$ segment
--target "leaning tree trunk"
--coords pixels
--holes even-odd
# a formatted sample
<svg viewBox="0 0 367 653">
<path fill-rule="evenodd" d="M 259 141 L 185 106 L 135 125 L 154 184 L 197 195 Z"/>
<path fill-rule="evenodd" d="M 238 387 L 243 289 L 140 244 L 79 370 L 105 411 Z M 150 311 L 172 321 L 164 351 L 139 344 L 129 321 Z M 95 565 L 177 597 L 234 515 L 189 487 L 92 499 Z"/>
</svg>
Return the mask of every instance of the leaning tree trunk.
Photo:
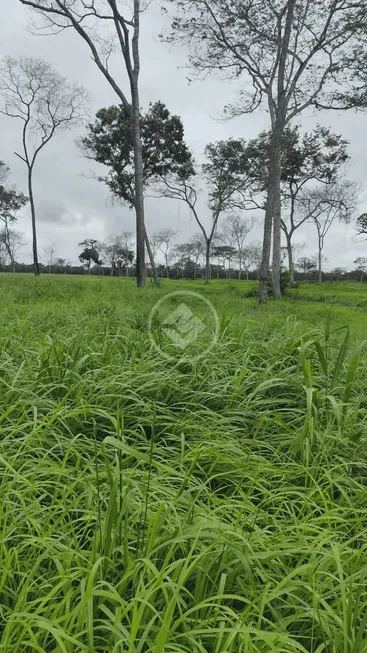
<svg viewBox="0 0 367 653">
<path fill-rule="evenodd" d="M 28 190 L 31 210 L 32 230 L 32 244 L 33 256 L 34 272 L 35 276 L 39 276 L 40 274 L 38 258 L 37 238 L 36 223 L 36 215 L 34 199 L 33 193 L 32 174 L 32 168 L 31 165 L 28 169 Z"/>
<path fill-rule="evenodd" d="M 151 248 L 148 236 L 144 225 L 144 237 L 150 263 L 152 270 L 154 285 L 158 286 L 160 285 L 159 280 L 157 269 L 155 264 L 153 252 Z"/>
</svg>

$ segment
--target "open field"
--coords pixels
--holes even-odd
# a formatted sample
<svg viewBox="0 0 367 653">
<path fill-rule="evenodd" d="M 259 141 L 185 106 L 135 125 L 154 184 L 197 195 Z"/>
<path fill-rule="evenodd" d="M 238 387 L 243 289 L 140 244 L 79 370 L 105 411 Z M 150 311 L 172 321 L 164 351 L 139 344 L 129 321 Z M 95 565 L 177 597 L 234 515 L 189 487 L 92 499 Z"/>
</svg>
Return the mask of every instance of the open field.
<svg viewBox="0 0 367 653">
<path fill-rule="evenodd" d="M 366 362 L 367 284 L 302 285 L 286 300 L 258 309 L 256 299 L 245 297 L 252 282 L 213 282 L 206 289 L 201 282 L 164 281 L 161 289 L 136 290 L 133 280 L 60 276 L 0 275 L 1 331 L 0 394 L 0 653 L 268 653 L 272 652 L 363 653 L 367 651 L 367 383 Z M 219 339 L 204 359 L 169 362 L 152 346 L 147 329 L 150 311 L 164 294 L 178 290 L 201 292 L 212 304 L 219 315 Z"/>
</svg>

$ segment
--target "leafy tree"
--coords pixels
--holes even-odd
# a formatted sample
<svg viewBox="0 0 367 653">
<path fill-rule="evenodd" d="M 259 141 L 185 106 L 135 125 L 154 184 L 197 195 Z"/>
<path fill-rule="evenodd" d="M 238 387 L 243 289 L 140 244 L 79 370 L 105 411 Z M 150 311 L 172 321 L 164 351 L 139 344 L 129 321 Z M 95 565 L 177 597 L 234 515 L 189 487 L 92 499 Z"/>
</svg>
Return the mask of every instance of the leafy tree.
<svg viewBox="0 0 367 653">
<path fill-rule="evenodd" d="M 86 239 L 78 244 L 80 245 L 78 246 L 85 247 L 81 253 L 78 257 L 80 261 L 86 265 L 89 274 L 90 274 L 91 264 L 93 262 L 97 265 L 101 265 L 102 261 L 100 259 L 99 252 L 96 247 L 98 242 L 96 239 Z"/>
<path fill-rule="evenodd" d="M 242 81 L 238 102 L 226 110 L 230 116 L 253 112 L 260 106 L 266 106 L 271 120 L 270 162 L 264 228 L 263 251 L 260 278 L 259 301 L 266 302 L 271 245 L 273 234 L 273 255 L 272 272 L 274 297 L 280 297 L 281 239 L 281 155 L 284 130 L 299 115 L 308 109 L 348 109 L 365 107 L 367 98 L 363 61 L 367 58 L 367 19 L 364 0 L 316 0 L 309 2 L 302 0 L 166 0 L 169 9 L 174 6 L 168 40 L 189 46 L 189 64 L 196 75 L 206 77 L 210 74 Z"/>
<path fill-rule="evenodd" d="M 133 125 L 130 110 L 123 105 L 100 109 L 97 113 L 95 122 L 88 125 L 87 134 L 79 142 L 80 149 L 84 156 L 106 165 L 109 169 L 108 175 L 95 177 L 100 181 L 106 183 L 115 198 L 132 208 L 136 205 L 134 143 Z M 192 155 L 184 141 L 184 129 L 181 119 L 176 115 L 172 115 L 163 103 L 157 102 L 149 105 L 149 110 L 144 114 L 140 113 L 140 135 L 142 151 L 142 192 L 145 193 L 153 181 L 168 174 L 182 174 L 182 169 L 192 174 Z M 145 240 L 153 271 L 155 273 L 154 254 L 145 229 Z"/>
<path fill-rule="evenodd" d="M 228 262 L 228 275 L 230 278 L 231 261 L 237 255 L 237 250 L 233 247 L 229 245 L 219 245 L 214 248 L 212 252 L 213 256 L 223 260 L 223 266 L 225 270 L 225 263 Z M 217 273 L 219 279 L 219 264 Z"/>
<path fill-rule="evenodd" d="M 360 215 L 356 221 L 356 227 L 358 235 L 367 236 L 367 213 L 364 213 Z"/>
<path fill-rule="evenodd" d="M 317 260 L 314 256 L 314 258 L 306 257 L 301 257 L 296 264 L 298 269 L 306 276 L 309 272 L 314 271 L 317 269 Z"/>
<path fill-rule="evenodd" d="M 186 203 L 189 207 L 201 231 L 205 244 L 205 283 L 209 283 L 210 273 L 210 252 L 220 217 L 228 211 L 245 201 L 247 192 L 250 187 L 250 182 L 246 175 L 247 165 L 246 142 L 242 139 L 231 139 L 207 145 L 204 151 L 206 162 L 199 167 L 194 165 L 186 166 L 177 174 L 167 175 L 156 184 L 155 189 L 156 196 L 178 199 Z M 208 198 L 208 206 L 212 218 L 210 227 L 206 228 L 203 221 L 199 215 L 197 204 L 199 191 L 199 178 L 205 185 Z"/>
<path fill-rule="evenodd" d="M 364 274 L 366 273 L 367 269 L 367 258 L 365 257 L 357 257 L 354 262 L 355 266 L 356 264 L 356 269 L 361 273 L 361 277 L 360 281 L 363 282 Z"/>
<path fill-rule="evenodd" d="M 33 187 L 33 174 L 36 160 L 40 152 L 50 141 L 56 133 L 71 128 L 79 123 L 86 113 L 86 95 L 84 90 L 81 86 L 67 84 L 66 80 L 53 70 L 49 64 L 41 60 L 28 57 L 15 59 L 10 57 L 5 57 L 0 67 L 0 92 L 4 100 L 4 107 L 0 112 L 10 117 L 20 120 L 22 124 L 22 153 L 15 153 L 26 164 L 29 197 L 31 210 L 32 227 L 34 272 L 38 277 L 39 273 L 36 221 L 36 212 Z"/>
<path fill-rule="evenodd" d="M 283 211 L 281 226 L 285 236 L 288 256 L 288 266 L 293 278 L 294 261 L 293 250 L 293 238 L 296 231 L 312 217 L 303 212 L 298 210 L 304 192 L 311 188 L 319 188 L 338 184 L 342 169 L 350 158 L 347 149 L 348 142 L 339 135 L 332 133 L 330 129 L 319 126 L 310 133 L 300 134 L 299 127 L 286 127 L 283 134 L 281 160 L 281 196 Z M 254 187 L 253 192 L 264 196 L 269 183 L 269 172 L 271 149 L 271 132 L 262 132 L 258 137 L 248 143 L 249 173 L 253 179 Z M 259 208 L 263 208 L 265 204 L 258 204 Z"/>
<path fill-rule="evenodd" d="M 117 267 L 120 271 L 125 266 L 126 276 L 129 276 L 129 266 L 133 264 L 134 260 L 134 251 L 129 249 L 123 245 L 118 249 L 117 256 Z"/>
</svg>

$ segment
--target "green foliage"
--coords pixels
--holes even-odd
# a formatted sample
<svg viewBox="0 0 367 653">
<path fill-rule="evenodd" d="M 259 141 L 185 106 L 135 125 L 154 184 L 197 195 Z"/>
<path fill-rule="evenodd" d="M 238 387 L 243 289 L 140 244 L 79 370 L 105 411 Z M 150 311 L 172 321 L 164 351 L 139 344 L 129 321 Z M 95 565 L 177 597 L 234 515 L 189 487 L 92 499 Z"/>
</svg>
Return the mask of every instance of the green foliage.
<svg viewBox="0 0 367 653">
<path fill-rule="evenodd" d="M 321 182 L 325 184 L 336 183 L 341 166 L 349 160 L 350 156 L 347 151 L 348 142 L 339 135 L 335 134 L 328 128 L 318 126 L 311 132 L 300 135 L 299 126 L 285 128 L 282 143 L 282 194 L 284 200 L 295 194 L 310 180 Z M 258 192 L 265 192 L 267 188 L 269 163 L 271 147 L 271 132 L 264 131 L 256 138 L 248 142 L 247 149 L 249 172 L 255 183 Z"/>
<path fill-rule="evenodd" d="M 214 281 L 208 289 L 198 282 L 163 282 L 161 289 L 136 290 L 133 280 L 43 276 L 36 281 L 28 275 L 0 275 L 0 300 L 3 307 L 0 361 L 1 410 L 0 415 L 0 650 L 4 653 L 53 651 L 57 653 L 169 653 L 364 653 L 367 647 L 366 535 L 367 469 L 366 372 L 359 340 L 365 330 L 365 309 L 344 305 L 345 296 L 361 298 L 361 283 L 325 286 L 325 296 L 341 301 L 331 310 L 315 300 L 272 302 L 258 311 L 255 301 L 241 295 L 252 284 L 231 281 L 234 291 L 228 296 L 226 283 Z M 145 326 L 154 304 L 169 291 L 195 289 L 210 300 L 220 316 L 221 335 L 215 348 L 203 359 L 193 364 L 169 365 L 151 345 Z M 300 293 L 312 294 L 312 286 L 301 286 Z"/>
<path fill-rule="evenodd" d="M 85 156 L 105 165 L 110 169 L 107 177 L 98 177 L 99 181 L 105 182 L 113 194 L 131 207 L 134 207 L 134 155 L 131 113 L 122 106 L 112 106 L 100 109 L 97 113 L 95 122 L 88 125 L 87 135 L 82 138 L 80 142 L 81 151 Z M 194 175 L 192 154 L 184 142 L 184 130 L 182 122 L 179 116 L 171 114 L 162 102 L 150 103 L 148 112 L 141 115 L 140 123 L 144 173 L 144 184 L 146 188 L 154 180 L 170 174 L 186 177 Z"/>
</svg>

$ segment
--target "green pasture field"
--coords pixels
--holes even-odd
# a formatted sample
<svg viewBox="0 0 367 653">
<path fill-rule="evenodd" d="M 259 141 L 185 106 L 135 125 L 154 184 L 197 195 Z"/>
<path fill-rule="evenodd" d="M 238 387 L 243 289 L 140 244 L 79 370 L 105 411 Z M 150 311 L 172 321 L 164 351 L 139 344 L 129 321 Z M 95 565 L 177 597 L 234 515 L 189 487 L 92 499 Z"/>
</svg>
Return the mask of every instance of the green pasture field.
<svg viewBox="0 0 367 653">
<path fill-rule="evenodd" d="M 163 281 L 161 288 L 136 289 L 132 279 L 46 275 L 36 281 L 31 275 L 0 275 L 0 653 L 367 653 L 367 377 L 366 368 L 367 284 L 302 284 L 285 299 L 259 309 L 256 299 L 247 296 L 254 282 L 213 280 L 207 288 L 202 281 Z M 149 335 L 149 315 L 160 299 L 177 290 L 199 293 L 209 301 L 218 316 L 216 339 L 203 357 L 164 356 L 164 331 L 156 325 Z M 197 316 L 205 321 L 205 306 Z"/>
</svg>

